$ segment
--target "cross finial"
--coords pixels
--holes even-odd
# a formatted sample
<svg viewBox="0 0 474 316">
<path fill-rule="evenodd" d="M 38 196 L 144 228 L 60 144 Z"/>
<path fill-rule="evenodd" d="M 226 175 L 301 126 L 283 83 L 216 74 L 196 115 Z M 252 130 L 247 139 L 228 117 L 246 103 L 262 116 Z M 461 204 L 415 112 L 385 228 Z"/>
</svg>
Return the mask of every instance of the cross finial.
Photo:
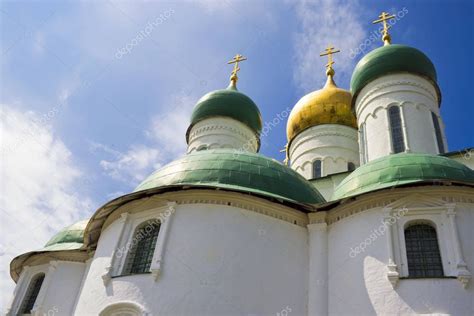
<svg viewBox="0 0 474 316">
<path fill-rule="evenodd" d="M 288 153 L 288 142 L 281 151 L 280 149 L 280 152 L 285 152 L 285 158 L 283 162 L 286 165 L 288 165 L 289 158 Z"/>
<path fill-rule="evenodd" d="M 240 68 L 238 65 L 239 62 L 247 60 L 247 58 L 239 54 L 236 54 L 231 61 L 228 62 L 228 64 L 234 64 L 234 67 L 230 77 L 231 85 L 232 86 L 235 88 L 238 80 L 237 72 L 241 69 Z"/>
<path fill-rule="evenodd" d="M 326 72 L 327 76 L 332 76 L 334 75 L 334 71 L 332 67 L 332 66 L 334 63 L 332 56 L 334 54 L 340 52 L 340 50 L 338 49 L 336 50 L 335 51 L 333 46 L 329 45 L 325 50 L 325 51 L 320 54 L 321 58 L 323 56 L 328 56 L 328 62 L 326 65 Z"/>
<path fill-rule="evenodd" d="M 391 39 L 390 35 L 388 31 L 391 26 L 386 22 L 389 20 L 395 18 L 395 15 L 391 15 L 387 12 L 383 12 L 379 15 L 379 19 L 372 22 L 373 24 L 382 23 L 383 23 L 383 27 L 382 40 L 384 43 L 384 45 L 390 45 L 391 41 Z"/>
</svg>

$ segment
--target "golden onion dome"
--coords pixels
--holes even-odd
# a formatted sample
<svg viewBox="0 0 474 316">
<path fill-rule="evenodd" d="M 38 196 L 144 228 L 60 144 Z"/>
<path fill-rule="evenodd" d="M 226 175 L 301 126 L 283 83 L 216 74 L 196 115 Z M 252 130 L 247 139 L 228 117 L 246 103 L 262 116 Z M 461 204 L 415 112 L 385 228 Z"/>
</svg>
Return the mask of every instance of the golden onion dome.
<svg viewBox="0 0 474 316">
<path fill-rule="evenodd" d="M 323 124 L 338 124 L 347 126 L 357 128 L 356 118 L 351 109 L 351 104 L 352 96 L 350 92 L 346 90 L 337 87 L 333 80 L 334 71 L 330 66 L 327 72 L 327 80 L 325 86 L 321 89 L 310 93 L 301 98 L 293 108 L 289 116 L 287 126 L 287 133 L 288 143 L 301 132 L 308 128 Z"/>
</svg>

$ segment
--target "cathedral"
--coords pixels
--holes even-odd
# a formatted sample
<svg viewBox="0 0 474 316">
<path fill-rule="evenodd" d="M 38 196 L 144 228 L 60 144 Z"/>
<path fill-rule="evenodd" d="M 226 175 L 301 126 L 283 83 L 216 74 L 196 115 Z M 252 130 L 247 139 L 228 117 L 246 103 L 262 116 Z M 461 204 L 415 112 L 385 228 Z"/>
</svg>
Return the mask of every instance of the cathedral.
<svg viewBox="0 0 474 316">
<path fill-rule="evenodd" d="M 54 235 L 44 247 L 15 257 L 10 264 L 10 274 L 16 284 L 8 315 L 243 315 L 474 315 L 474 287 L 471 278 L 474 271 L 474 159 L 470 159 L 473 148 L 449 153 L 440 111 L 442 93 L 438 85 L 436 69 L 429 57 L 414 47 L 391 43 L 387 21 L 394 17 L 383 12 L 377 21 L 383 24 L 383 45 L 366 54 L 357 64 L 352 74 L 349 92 L 336 85 L 333 55 L 339 51 L 330 45 L 321 55 L 328 58 L 325 86 L 300 98 L 287 117 L 286 159 L 283 163 L 259 154 L 262 119 L 258 106 L 237 87 L 239 63 L 246 59 L 238 54 L 229 63 L 234 65 L 229 87 L 205 94 L 195 105 L 185 137 L 188 147 L 183 156 L 151 174 L 132 192 L 114 199 L 99 208 L 90 219 L 73 224 Z"/>
</svg>

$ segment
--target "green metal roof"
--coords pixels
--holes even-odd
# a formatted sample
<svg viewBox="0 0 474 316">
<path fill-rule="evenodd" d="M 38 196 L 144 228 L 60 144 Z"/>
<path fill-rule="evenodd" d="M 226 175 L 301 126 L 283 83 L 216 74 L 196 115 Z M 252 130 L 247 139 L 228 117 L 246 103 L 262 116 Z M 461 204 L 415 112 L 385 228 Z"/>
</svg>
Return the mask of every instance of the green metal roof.
<svg viewBox="0 0 474 316">
<path fill-rule="evenodd" d="M 474 185 L 474 171 L 462 164 L 446 157 L 424 154 L 401 153 L 391 155 L 374 160 L 358 168 L 340 183 L 336 188 L 333 195 L 332 200 L 336 200 L 374 191 L 406 184 L 421 182 L 454 182 Z"/>
<path fill-rule="evenodd" d="M 89 220 L 83 220 L 67 227 L 62 230 L 53 236 L 46 244 L 44 248 L 38 251 L 55 251 L 62 250 L 79 249 L 83 245 L 84 231 Z"/>
<path fill-rule="evenodd" d="M 167 165 L 150 176 L 136 188 L 134 192 L 153 188 L 188 185 L 195 187 L 207 187 L 227 189 L 234 191 L 245 192 L 302 204 L 314 204 L 326 201 L 313 186 L 301 176 L 286 166 L 274 160 L 258 154 L 238 151 L 230 149 L 215 149 L 191 153 Z"/>
<path fill-rule="evenodd" d="M 370 52 L 361 59 L 356 66 L 351 79 L 351 91 L 353 95 L 353 104 L 359 92 L 370 82 L 382 76 L 392 73 L 406 72 L 416 74 L 429 79 L 434 84 L 440 97 L 440 92 L 437 83 L 437 76 L 435 68 L 430 59 L 421 51 L 412 47 L 397 44 L 393 44 L 380 47 Z"/>
<path fill-rule="evenodd" d="M 198 122 L 206 118 L 222 116 L 231 118 L 243 123 L 253 130 L 255 133 L 259 134 L 262 128 L 262 120 L 260 112 L 257 106 L 250 98 L 233 87 L 228 87 L 230 88 L 213 91 L 203 96 L 197 103 L 191 115 L 191 120 L 186 137 L 187 141 L 192 126 Z"/>
<path fill-rule="evenodd" d="M 51 253 L 60 252 L 65 254 L 61 251 L 76 250 L 82 249 L 83 245 L 84 232 L 89 220 L 83 220 L 67 227 L 63 229 L 52 237 L 43 248 L 25 253 L 18 256 L 13 259 L 10 264 L 10 274 L 13 280 L 17 281 L 25 263 L 30 257 L 47 253 Z"/>
</svg>

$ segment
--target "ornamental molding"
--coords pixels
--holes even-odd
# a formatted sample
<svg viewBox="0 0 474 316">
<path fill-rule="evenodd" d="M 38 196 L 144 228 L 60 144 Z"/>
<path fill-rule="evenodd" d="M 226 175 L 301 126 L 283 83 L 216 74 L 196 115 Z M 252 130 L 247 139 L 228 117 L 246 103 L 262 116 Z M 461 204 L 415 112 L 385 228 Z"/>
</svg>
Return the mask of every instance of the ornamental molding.
<svg viewBox="0 0 474 316">
<path fill-rule="evenodd" d="M 428 81 L 420 77 L 415 76 L 412 80 L 403 79 L 405 80 L 395 80 L 393 79 L 387 82 L 383 82 L 375 84 L 371 87 L 366 86 L 363 90 L 367 88 L 367 92 L 359 94 L 356 101 L 356 109 L 362 108 L 373 100 L 370 99 L 374 98 L 379 97 L 386 94 L 405 91 L 405 90 L 380 91 L 390 87 L 401 86 L 406 86 L 418 88 L 424 91 L 427 95 L 434 103 L 438 102 L 436 94 L 433 94 L 433 88 L 430 86 Z M 421 93 L 418 91 L 406 90 L 408 92 Z M 422 83 L 418 80 L 426 81 Z"/>
<path fill-rule="evenodd" d="M 442 202 L 444 206 L 448 203 L 465 204 L 474 204 L 474 197 L 473 193 L 474 189 L 470 188 L 455 188 L 449 187 L 435 188 L 427 186 L 417 188 L 396 188 L 386 192 L 375 192 L 366 194 L 358 197 L 342 200 L 342 204 L 332 209 L 328 212 L 327 221 L 328 225 L 333 224 L 350 216 L 369 210 L 376 208 L 385 208 L 395 203 L 405 196 L 412 196 L 417 193 L 425 197 L 423 199 L 443 201 Z"/>
<path fill-rule="evenodd" d="M 414 81 L 402 80 L 398 80 L 396 81 L 392 81 L 385 83 L 381 83 L 371 88 L 367 93 L 363 95 L 362 99 L 359 101 L 356 100 L 356 106 L 355 106 L 357 117 L 359 117 L 364 110 L 374 99 L 382 96 L 388 94 L 403 92 L 417 93 L 429 98 L 434 103 L 438 103 L 437 98 L 427 86 Z M 419 91 L 409 90 L 404 89 L 400 90 L 380 91 L 393 86 L 405 86 L 418 88 L 422 90 L 428 94 L 424 94 Z M 359 99 L 360 95 L 356 98 Z"/>
<path fill-rule="evenodd" d="M 325 124 L 310 128 L 302 132 L 293 139 L 292 144 L 297 144 L 308 141 L 310 139 L 317 138 L 323 136 L 340 136 L 348 138 L 356 141 L 358 140 L 357 133 L 357 129 L 345 126 L 329 127 L 329 124 Z M 322 129 L 322 126 L 325 130 L 315 131 L 316 128 Z M 343 128 L 347 128 L 347 131 L 342 130 Z"/>
<path fill-rule="evenodd" d="M 315 160 L 322 160 L 323 163 L 328 160 L 332 160 L 335 164 L 336 162 L 341 161 L 345 163 L 352 162 L 358 167 L 359 165 L 359 156 L 358 152 L 353 151 L 351 152 L 355 158 L 354 160 L 348 159 L 350 155 L 344 157 L 339 155 L 337 156 L 326 154 L 323 155 L 312 149 L 298 155 L 298 157 L 290 157 L 292 161 L 291 165 L 292 169 L 296 171 L 300 169 L 304 170 L 307 164 L 313 164 Z M 311 159 L 303 159 L 305 155 L 312 155 Z M 299 160 L 303 160 L 303 162 L 299 162 Z M 337 148 L 339 147 L 334 147 Z"/>
<path fill-rule="evenodd" d="M 350 139 L 356 144 L 356 149 L 357 155 L 359 155 L 358 148 L 358 137 L 357 130 L 353 129 L 353 131 L 320 131 L 310 134 L 308 129 L 308 134 L 300 134 L 293 140 L 289 150 L 290 157 L 292 157 L 299 148 L 312 140 L 316 140 L 321 137 L 327 136 L 331 137 L 338 136 Z M 332 144 L 325 144 L 327 145 L 318 144 L 318 148 L 338 148 L 350 151 L 355 151 L 349 148 L 338 146 L 333 146 L 339 142 L 335 142 Z M 314 148 L 304 151 L 306 152 L 314 150 Z M 297 159 L 296 157 L 292 159 Z M 299 154 L 299 156 L 303 154 Z"/>
<path fill-rule="evenodd" d="M 415 103 L 408 101 L 403 101 L 399 102 L 395 101 L 396 102 L 391 102 L 383 105 L 379 105 L 369 111 L 362 117 L 362 113 L 365 108 L 360 110 L 358 115 L 359 117 L 358 121 L 359 129 L 361 125 L 367 123 L 368 118 L 373 117 L 371 118 L 377 119 L 379 111 L 385 111 L 385 114 L 389 108 L 393 106 L 398 106 L 403 110 L 405 107 L 410 106 L 414 107 L 417 111 L 424 111 L 428 113 L 433 113 L 437 116 L 440 121 L 440 124 L 443 124 L 441 117 L 438 110 L 430 107 L 424 103 Z M 388 124 L 384 127 L 388 128 Z"/>
<path fill-rule="evenodd" d="M 173 200 L 178 205 L 203 204 L 222 205 L 243 209 L 281 220 L 300 227 L 306 227 L 308 223 L 308 217 L 306 213 L 286 206 L 265 200 L 265 199 L 241 193 L 216 190 L 208 190 L 200 189 L 198 190 L 188 190 L 177 192 L 170 192 L 142 199 L 133 203 L 128 203 L 118 208 L 106 221 L 102 229 L 103 231 L 112 222 L 116 220 L 121 212 L 128 212 L 132 213 L 145 211 L 153 208 L 157 208 L 157 205 L 163 205 L 162 213 L 166 211 L 166 201 Z"/>
<path fill-rule="evenodd" d="M 227 131 L 233 134 L 236 134 L 242 137 L 246 140 L 256 136 L 248 127 L 242 124 L 237 125 L 236 122 L 232 122 L 230 125 L 229 122 L 224 123 L 209 121 L 211 122 L 207 122 L 201 126 L 197 124 L 192 128 L 189 137 L 189 143 L 191 143 L 194 139 L 199 137 L 210 132 L 222 130 Z"/>
</svg>

